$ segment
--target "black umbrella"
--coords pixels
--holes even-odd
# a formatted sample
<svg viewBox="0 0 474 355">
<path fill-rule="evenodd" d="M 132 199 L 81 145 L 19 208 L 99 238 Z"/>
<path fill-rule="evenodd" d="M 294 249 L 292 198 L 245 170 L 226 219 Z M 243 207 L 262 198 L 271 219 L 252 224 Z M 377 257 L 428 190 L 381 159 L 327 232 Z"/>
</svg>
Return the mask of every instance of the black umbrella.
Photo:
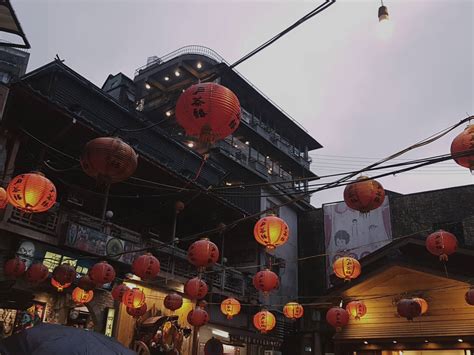
<svg viewBox="0 0 474 355">
<path fill-rule="evenodd" d="M 45 323 L 40 324 L 13 335 L 5 339 L 0 342 L 0 355 L 98 355 L 136 355 L 135 352 L 123 346 L 114 339 L 98 333 L 77 328 Z"/>
</svg>

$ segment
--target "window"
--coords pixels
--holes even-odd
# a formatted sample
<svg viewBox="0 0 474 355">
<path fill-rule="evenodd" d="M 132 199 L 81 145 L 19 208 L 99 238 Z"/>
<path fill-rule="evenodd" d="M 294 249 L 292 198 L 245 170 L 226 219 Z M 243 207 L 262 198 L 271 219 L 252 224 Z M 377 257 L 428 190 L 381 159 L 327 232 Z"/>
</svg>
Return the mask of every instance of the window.
<svg viewBox="0 0 474 355">
<path fill-rule="evenodd" d="M 48 251 L 45 254 L 43 264 L 47 267 L 50 272 L 53 272 L 54 268 L 62 264 L 66 263 L 75 267 L 78 276 L 86 275 L 88 271 L 88 268 L 83 266 L 77 265 L 77 260 L 66 256 Z"/>
</svg>

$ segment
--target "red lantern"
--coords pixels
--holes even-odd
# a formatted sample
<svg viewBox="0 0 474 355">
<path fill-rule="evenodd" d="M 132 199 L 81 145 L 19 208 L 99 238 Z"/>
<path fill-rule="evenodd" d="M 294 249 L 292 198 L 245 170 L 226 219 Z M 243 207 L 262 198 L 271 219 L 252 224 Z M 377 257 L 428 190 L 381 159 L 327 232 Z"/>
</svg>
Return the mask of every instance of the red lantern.
<svg viewBox="0 0 474 355">
<path fill-rule="evenodd" d="M 41 283 L 47 279 L 49 275 L 49 271 L 48 269 L 44 264 L 40 263 L 35 263 L 30 266 L 26 272 L 25 277 L 27 281 L 34 284 L 38 284 Z"/>
<path fill-rule="evenodd" d="M 166 296 L 164 300 L 164 307 L 172 311 L 175 311 L 181 307 L 183 303 L 183 299 L 182 296 L 176 293 L 171 293 Z"/>
<path fill-rule="evenodd" d="M 474 125 L 469 125 L 463 132 L 456 136 L 451 145 L 451 155 L 455 155 L 469 152 L 474 150 Z M 474 170 L 474 153 L 468 155 L 460 157 L 453 158 L 458 165 L 468 168 L 472 171 Z"/>
<path fill-rule="evenodd" d="M 421 308 L 421 314 L 419 315 L 422 315 L 426 313 L 428 309 L 428 303 L 425 299 L 418 297 L 416 297 L 412 299 L 414 300 L 419 303 L 419 304 Z"/>
<path fill-rule="evenodd" d="M 129 315 L 135 318 L 138 318 L 142 316 L 146 313 L 147 309 L 147 305 L 145 302 L 143 305 L 137 308 L 127 307 L 126 310 Z"/>
<path fill-rule="evenodd" d="M 76 278 L 76 271 L 74 267 L 68 264 L 63 264 L 56 267 L 55 268 L 52 275 L 55 280 L 61 285 L 70 284 L 74 282 Z"/>
<path fill-rule="evenodd" d="M 188 259 L 190 263 L 202 270 L 216 263 L 219 257 L 219 251 L 216 245 L 208 239 L 204 238 L 191 244 L 188 250 Z"/>
<path fill-rule="evenodd" d="M 139 289 L 138 288 L 134 288 L 126 291 L 123 295 L 122 302 L 126 307 L 133 308 L 138 308 L 142 306 L 145 302 L 146 298 L 144 293 Z"/>
<path fill-rule="evenodd" d="M 72 283 L 67 283 L 63 284 L 58 282 L 58 281 L 53 278 L 51 278 L 51 282 L 52 286 L 56 288 L 58 292 L 61 292 L 66 288 L 70 287 Z"/>
<path fill-rule="evenodd" d="M 289 228 L 285 221 L 278 217 L 273 215 L 269 215 L 260 219 L 255 225 L 254 230 L 254 236 L 256 240 L 259 244 L 264 245 L 268 250 L 272 250 L 286 243 L 289 237 Z"/>
<path fill-rule="evenodd" d="M 4 269 L 4 274 L 8 277 L 12 278 L 16 278 L 20 277 L 25 273 L 26 267 L 25 263 L 18 257 L 15 257 L 5 262 Z"/>
<path fill-rule="evenodd" d="M 270 312 L 265 310 L 262 310 L 254 315 L 253 319 L 253 323 L 256 329 L 260 331 L 262 333 L 266 333 L 270 331 L 275 327 L 276 323 L 276 319 L 274 315 Z"/>
<path fill-rule="evenodd" d="M 342 330 L 342 326 L 343 327 L 347 325 L 349 320 L 349 316 L 348 312 L 344 309 L 340 307 L 331 307 L 333 308 L 329 309 L 326 315 L 326 319 L 329 324 L 335 328 L 338 332 Z"/>
<path fill-rule="evenodd" d="M 114 286 L 111 293 L 114 300 L 120 302 L 122 302 L 124 294 L 130 289 L 127 285 L 123 284 L 119 284 L 119 285 Z"/>
<path fill-rule="evenodd" d="M 426 247 L 430 253 L 436 256 L 439 256 L 440 261 L 448 261 L 448 255 L 453 254 L 457 249 L 457 241 L 456 237 L 452 234 L 443 230 L 440 230 L 429 235 L 426 240 Z"/>
<path fill-rule="evenodd" d="M 333 265 L 333 270 L 335 274 L 338 278 L 344 279 L 345 281 L 349 281 L 358 277 L 361 273 L 361 267 L 360 263 L 356 259 L 349 257 L 341 257 L 336 260 Z"/>
<path fill-rule="evenodd" d="M 351 317 L 357 320 L 360 320 L 367 312 L 367 308 L 365 304 L 361 301 L 352 301 L 347 304 L 345 309 Z"/>
<path fill-rule="evenodd" d="M 304 313 L 304 309 L 303 306 L 296 302 L 288 302 L 283 308 L 283 312 L 286 318 L 293 320 L 294 320 L 298 319 L 302 317 Z"/>
<path fill-rule="evenodd" d="M 78 287 L 84 290 L 85 291 L 89 291 L 93 290 L 96 286 L 96 284 L 92 281 L 88 275 L 85 275 L 81 277 L 78 282 Z"/>
<path fill-rule="evenodd" d="M 2 187 L 0 187 L 0 209 L 4 209 L 7 205 L 8 201 L 6 190 Z"/>
<path fill-rule="evenodd" d="M 208 291 L 208 287 L 205 281 L 197 277 L 196 277 L 187 281 L 184 287 L 185 294 L 191 298 L 192 299 L 201 299 L 205 297 L 207 295 Z"/>
<path fill-rule="evenodd" d="M 224 354 L 224 350 L 223 345 L 219 340 L 213 337 L 207 341 L 204 347 L 204 355 L 222 355 Z"/>
<path fill-rule="evenodd" d="M 232 319 L 235 315 L 239 314 L 241 309 L 241 305 L 239 301 L 233 298 L 227 298 L 221 302 L 221 312 L 225 315 L 226 315 L 227 319 Z"/>
<path fill-rule="evenodd" d="M 41 173 L 37 172 L 35 173 L 21 174 L 12 179 L 7 188 L 7 194 L 8 202 L 16 208 L 28 213 L 35 213 L 44 212 L 50 209 L 55 204 L 57 195 L 55 185 Z"/>
<path fill-rule="evenodd" d="M 132 265 L 132 272 L 139 277 L 144 280 L 149 280 L 153 279 L 157 276 L 160 271 L 160 263 L 158 259 L 151 254 L 147 253 L 148 254 L 142 255 L 135 259 Z"/>
<path fill-rule="evenodd" d="M 115 278 L 116 274 L 114 268 L 109 264 L 105 261 L 97 263 L 89 270 L 89 276 L 92 281 L 97 285 L 101 285 L 106 284 L 112 282 Z"/>
<path fill-rule="evenodd" d="M 409 320 L 413 320 L 413 318 L 420 316 L 422 311 L 421 306 L 416 300 L 412 299 L 401 299 L 397 304 L 397 311 L 399 315 L 408 319 Z"/>
<path fill-rule="evenodd" d="M 198 327 L 206 324 L 209 320 L 209 316 L 208 313 L 202 308 L 198 307 L 193 310 L 192 310 L 188 313 L 187 318 L 188 323 L 196 327 Z"/>
<path fill-rule="evenodd" d="M 78 287 L 77 287 L 73 290 L 72 294 L 72 298 L 75 303 L 80 304 L 84 304 L 90 302 L 93 298 L 94 294 L 92 290 L 88 291 L 86 291 Z"/>
<path fill-rule="evenodd" d="M 260 271 L 256 274 L 254 275 L 253 280 L 253 284 L 255 288 L 265 293 L 267 293 L 279 287 L 279 279 L 277 275 L 273 272 L 267 269 Z"/>
<path fill-rule="evenodd" d="M 465 297 L 466 302 L 470 305 L 474 305 L 474 288 L 471 288 L 466 292 Z"/>
<path fill-rule="evenodd" d="M 383 204 L 385 196 L 385 191 L 380 183 L 365 176 L 357 178 L 356 182 L 348 184 L 344 191 L 344 201 L 349 208 L 353 209 L 365 214 L 379 207 Z"/>
<path fill-rule="evenodd" d="M 240 124 L 240 104 L 238 99 L 232 91 L 225 87 L 215 83 L 208 82 L 194 85 L 190 87 L 182 93 L 177 102 L 176 109 L 176 118 L 177 122 L 186 132 L 188 136 L 198 137 L 201 142 L 212 143 L 225 138 L 234 132 Z"/>
</svg>

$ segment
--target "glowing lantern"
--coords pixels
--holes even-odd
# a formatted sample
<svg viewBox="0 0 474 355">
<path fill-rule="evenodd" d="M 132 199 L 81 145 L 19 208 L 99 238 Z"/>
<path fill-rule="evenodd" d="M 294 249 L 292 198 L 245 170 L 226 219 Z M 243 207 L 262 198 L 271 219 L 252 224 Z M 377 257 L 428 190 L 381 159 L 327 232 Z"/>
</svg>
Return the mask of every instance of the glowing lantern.
<svg viewBox="0 0 474 355">
<path fill-rule="evenodd" d="M 62 285 L 69 284 L 73 283 L 76 278 L 76 271 L 74 267 L 68 264 L 63 264 L 58 266 L 53 270 L 52 277 L 60 284 Z"/>
<path fill-rule="evenodd" d="M 329 324 L 335 328 L 338 332 L 342 330 L 342 328 L 348 324 L 349 318 L 349 313 L 344 309 L 340 307 L 331 307 L 333 308 L 329 309 L 326 315 L 326 319 Z"/>
<path fill-rule="evenodd" d="M 138 318 L 142 316 L 146 313 L 147 309 L 147 304 L 145 303 L 138 308 L 126 307 L 126 312 L 131 316 L 135 318 Z"/>
<path fill-rule="evenodd" d="M 89 276 L 92 281 L 97 285 L 101 285 L 106 284 L 112 282 L 115 278 L 116 274 L 114 268 L 109 264 L 105 261 L 97 263 L 89 270 Z"/>
<path fill-rule="evenodd" d="M 470 305 L 474 305 L 474 288 L 471 288 L 466 292 L 465 297 L 466 302 Z"/>
<path fill-rule="evenodd" d="M 187 281 L 184 287 L 184 291 L 186 295 L 187 295 L 192 299 L 200 299 L 205 297 L 208 292 L 208 287 L 205 281 L 197 277 L 196 277 Z"/>
<path fill-rule="evenodd" d="M 21 276 L 25 273 L 26 267 L 25 263 L 18 257 L 15 257 L 5 262 L 4 269 L 4 273 L 7 277 L 16 278 L 20 277 Z"/>
<path fill-rule="evenodd" d="M 456 237 L 452 234 L 443 230 L 439 230 L 429 235 L 426 240 L 426 247 L 429 252 L 434 255 L 439 257 L 440 261 L 448 261 L 448 255 L 453 254 L 457 249 L 457 245 L 458 243 Z"/>
<path fill-rule="evenodd" d="M 108 184 L 124 181 L 134 173 L 137 167 L 137 161 L 138 157 L 132 147 L 125 143 L 121 139 L 114 137 L 101 137 L 89 141 L 84 148 L 80 161 L 83 171 L 91 177 Z"/>
<path fill-rule="evenodd" d="M 416 297 L 412 299 L 419 303 L 420 307 L 421 307 L 421 311 L 420 315 L 422 315 L 426 313 L 428 309 L 428 303 L 425 299 L 417 297 Z"/>
<path fill-rule="evenodd" d="M 255 225 L 254 230 L 254 236 L 256 240 L 259 244 L 264 245 L 268 250 L 272 250 L 286 243 L 289 237 L 289 228 L 285 221 L 280 218 L 273 215 L 269 215 L 260 219 Z"/>
<path fill-rule="evenodd" d="M 93 290 L 96 286 L 96 284 L 92 281 L 88 275 L 85 275 L 81 277 L 78 282 L 78 287 L 84 290 L 84 291 L 88 291 Z"/>
<path fill-rule="evenodd" d="M 127 290 L 123 295 L 122 302 L 126 307 L 133 308 L 138 308 L 142 306 L 146 303 L 145 302 L 146 298 L 145 295 L 140 289 L 136 288 L 134 288 Z"/>
<path fill-rule="evenodd" d="M 35 213 L 44 212 L 50 209 L 56 202 L 57 193 L 54 184 L 41 173 L 35 172 L 36 173 L 21 174 L 12 179 L 8 186 L 6 191 L 7 193 L 8 202 L 16 208 L 28 213 Z"/>
<path fill-rule="evenodd" d="M 56 288 L 58 292 L 61 292 L 66 288 L 70 287 L 72 283 L 65 283 L 63 284 L 59 282 L 53 278 L 51 278 L 51 282 L 52 286 Z"/>
<path fill-rule="evenodd" d="M 451 155 L 455 155 L 465 153 L 474 150 L 474 125 L 469 125 L 463 132 L 456 136 L 451 145 Z M 455 162 L 461 166 L 465 167 L 471 170 L 471 173 L 474 169 L 474 153 L 468 155 L 454 158 Z"/>
<path fill-rule="evenodd" d="M 227 298 L 221 302 L 221 312 L 225 315 L 226 315 L 227 319 L 232 319 L 235 315 L 239 314 L 241 309 L 241 305 L 239 301 L 233 298 Z"/>
<path fill-rule="evenodd" d="M 361 273 L 361 267 L 360 263 L 356 259 L 349 257 L 341 257 L 336 260 L 333 265 L 333 269 L 335 274 L 338 278 L 344 279 L 345 281 L 349 281 L 358 277 Z"/>
<path fill-rule="evenodd" d="M 172 311 L 175 311 L 180 308 L 183 304 L 183 300 L 182 296 L 176 293 L 171 293 L 166 296 L 164 300 L 164 307 Z"/>
<path fill-rule="evenodd" d="M 2 187 L 0 187 L 0 209 L 4 209 L 7 205 L 8 201 L 6 190 Z"/>
<path fill-rule="evenodd" d="M 253 280 L 253 284 L 255 288 L 265 293 L 266 294 L 271 291 L 279 287 L 279 279 L 277 275 L 273 272 L 267 269 L 263 270 L 258 272 L 258 273 L 254 275 Z"/>
<path fill-rule="evenodd" d="M 198 327 L 206 324 L 209 320 L 209 316 L 207 312 L 202 308 L 198 307 L 188 313 L 187 318 L 188 323 L 196 327 Z"/>
<path fill-rule="evenodd" d="M 367 308 L 365 304 L 361 301 L 352 301 L 347 304 L 345 309 L 351 317 L 357 320 L 360 320 L 367 312 Z"/>
<path fill-rule="evenodd" d="M 49 275 L 49 271 L 47 267 L 41 263 L 35 263 L 30 266 L 26 272 L 25 277 L 27 281 L 34 284 L 38 284 L 41 283 L 47 279 Z"/>
<path fill-rule="evenodd" d="M 208 239 L 204 238 L 191 244 L 188 250 L 188 258 L 189 262 L 200 269 L 201 271 L 207 267 L 212 265 L 216 263 L 219 257 L 219 251 L 216 245 Z"/>
<path fill-rule="evenodd" d="M 276 319 L 274 315 L 270 312 L 265 310 L 262 310 L 254 315 L 253 319 L 253 323 L 256 329 L 260 331 L 262 333 L 266 333 L 270 331 L 275 327 L 276 323 Z"/>
<path fill-rule="evenodd" d="M 348 184 L 344 191 L 344 201 L 349 208 L 353 209 L 365 214 L 379 207 L 383 204 L 385 196 L 385 191 L 380 183 L 365 176 L 357 178 L 356 182 Z"/>
<path fill-rule="evenodd" d="M 93 298 L 94 294 L 92 290 L 88 291 L 86 291 L 78 287 L 77 287 L 73 290 L 72 294 L 72 298 L 75 303 L 80 304 L 84 304 L 90 302 Z"/>
<path fill-rule="evenodd" d="M 120 302 L 122 302 L 124 294 L 130 289 L 127 285 L 123 284 L 119 284 L 119 285 L 114 286 L 111 293 L 114 300 Z"/>
<path fill-rule="evenodd" d="M 160 271 L 160 263 L 158 259 L 151 254 L 147 253 L 148 254 L 142 255 L 135 259 L 132 265 L 132 272 L 139 277 L 144 280 L 148 280 L 153 279 L 157 276 Z"/>
<path fill-rule="evenodd" d="M 204 347 L 204 355 L 223 355 L 224 353 L 224 348 L 222 342 L 217 339 L 213 337 L 207 341 Z"/>
<path fill-rule="evenodd" d="M 211 144 L 228 136 L 236 130 L 240 122 L 240 104 L 238 99 L 232 91 L 225 87 L 215 83 L 208 82 L 194 85 L 190 87 L 182 93 L 177 102 L 176 109 L 176 120 L 179 125 L 184 128 L 186 135 L 196 137 L 202 142 Z"/>
<path fill-rule="evenodd" d="M 292 320 L 298 319 L 302 317 L 304 313 L 304 309 L 303 306 L 296 302 L 288 302 L 283 308 L 283 312 L 286 318 L 288 318 Z"/>
<path fill-rule="evenodd" d="M 397 304 L 397 311 L 400 316 L 407 318 L 407 320 L 412 320 L 416 317 L 421 315 L 422 308 L 421 307 L 420 303 L 413 299 L 401 299 Z"/>
</svg>

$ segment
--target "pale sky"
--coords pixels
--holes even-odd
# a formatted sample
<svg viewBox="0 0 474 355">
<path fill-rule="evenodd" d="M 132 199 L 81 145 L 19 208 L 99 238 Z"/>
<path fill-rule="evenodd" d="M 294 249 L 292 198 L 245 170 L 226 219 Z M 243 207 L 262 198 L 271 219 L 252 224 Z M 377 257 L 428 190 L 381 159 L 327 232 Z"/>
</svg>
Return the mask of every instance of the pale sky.
<svg viewBox="0 0 474 355">
<path fill-rule="evenodd" d="M 377 12 L 380 2 L 373 0 L 337 0 L 339 1 L 236 69 L 246 77 L 306 128 L 325 147 L 313 153 L 313 169 L 318 175 L 354 170 L 375 160 L 366 158 L 382 158 L 459 121 L 468 115 L 474 115 L 474 0 L 386 0 L 393 27 L 392 37 L 384 40 L 379 38 Z M 185 45 L 198 44 L 212 48 L 229 62 L 233 62 L 271 37 L 317 6 L 322 1 L 270 0 L 251 1 L 103 0 L 84 1 L 78 0 L 11 0 L 32 47 L 29 71 L 47 63 L 57 54 L 72 68 L 101 87 L 108 74 L 122 72 L 133 78 L 134 69 L 146 63 L 147 56 L 162 56 Z M 408 174 L 403 174 L 379 180 L 386 189 L 406 193 L 474 183 L 468 170 L 448 162 Z M 451 141 L 460 129 L 440 141 L 402 158 L 424 157 L 448 153 Z M 342 200 L 342 188 L 313 195 L 313 205 Z"/>
</svg>

